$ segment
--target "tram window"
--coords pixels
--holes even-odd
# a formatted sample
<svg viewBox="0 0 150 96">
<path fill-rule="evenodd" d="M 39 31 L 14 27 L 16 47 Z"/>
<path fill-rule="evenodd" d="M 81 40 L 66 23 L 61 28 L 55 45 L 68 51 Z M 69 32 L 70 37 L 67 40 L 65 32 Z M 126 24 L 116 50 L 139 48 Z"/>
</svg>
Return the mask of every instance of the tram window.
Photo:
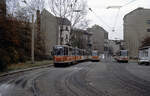
<svg viewBox="0 0 150 96">
<path fill-rule="evenodd" d="M 79 57 L 80 53 L 80 50 L 77 50 L 77 54 Z"/>
<path fill-rule="evenodd" d="M 84 56 L 84 51 L 82 51 L 82 56 Z"/>
<path fill-rule="evenodd" d="M 56 56 L 60 55 L 64 55 L 63 52 L 64 54 L 63 49 L 64 48 L 54 48 L 54 55 L 58 55 Z"/>
<path fill-rule="evenodd" d="M 120 55 L 123 56 L 128 56 L 128 55 L 127 51 L 120 51 Z"/>
<path fill-rule="evenodd" d="M 76 50 L 74 48 L 72 51 L 72 55 L 76 55 Z"/>
<path fill-rule="evenodd" d="M 72 48 L 69 48 L 69 55 L 72 55 Z"/>
<path fill-rule="evenodd" d="M 80 50 L 76 49 L 76 55 L 79 55 L 79 51 Z"/>
<path fill-rule="evenodd" d="M 83 55 L 83 51 L 81 49 L 81 57 Z"/>
<path fill-rule="evenodd" d="M 92 56 L 97 56 L 98 55 L 97 52 L 92 52 Z"/>
<path fill-rule="evenodd" d="M 64 55 L 66 55 L 67 57 L 68 53 L 68 48 L 66 47 L 64 47 Z"/>
<path fill-rule="evenodd" d="M 80 49 L 79 51 L 79 55 L 81 55 L 82 54 Z"/>
</svg>

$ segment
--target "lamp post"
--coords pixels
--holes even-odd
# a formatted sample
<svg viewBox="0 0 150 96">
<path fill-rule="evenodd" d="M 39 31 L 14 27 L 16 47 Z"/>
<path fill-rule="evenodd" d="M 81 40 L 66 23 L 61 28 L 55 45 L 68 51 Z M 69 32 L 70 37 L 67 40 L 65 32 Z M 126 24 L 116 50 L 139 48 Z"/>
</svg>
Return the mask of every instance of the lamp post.
<svg viewBox="0 0 150 96">
<path fill-rule="evenodd" d="M 33 65 L 35 61 L 34 58 L 34 38 L 35 40 L 34 36 L 35 32 L 34 21 L 34 14 L 32 14 L 32 38 L 31 36 L 32 40 L 31 43 L 32 41 L 31 46 L 31 58 Z"/>
</svg>

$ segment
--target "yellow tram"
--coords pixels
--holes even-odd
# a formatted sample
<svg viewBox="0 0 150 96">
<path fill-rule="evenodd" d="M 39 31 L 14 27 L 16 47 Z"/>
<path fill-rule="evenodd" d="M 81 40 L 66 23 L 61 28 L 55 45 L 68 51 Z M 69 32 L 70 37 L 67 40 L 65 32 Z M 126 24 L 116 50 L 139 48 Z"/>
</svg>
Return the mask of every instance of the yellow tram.
<svg viewBox="0 0 150 96">
<path fill-rule="evenodd" d="M 91 60 L 94 61 L 100 61 L 100 58 L 98 50 L 93 50 L 91 56 Z"/>
<path fill-rule="evenodd" d="M 85 50 L 77 48 L 74 48 L 70 46 L 64 45 L 57 45 L 53 47 L 53 50 L 52 55 L 53 53 L 54 66 L 59 67 L 57 66 L 62 66 L 72 64 L 79 62 L 84 61 L 88 59 L 88 52 Z"/>
</svg>

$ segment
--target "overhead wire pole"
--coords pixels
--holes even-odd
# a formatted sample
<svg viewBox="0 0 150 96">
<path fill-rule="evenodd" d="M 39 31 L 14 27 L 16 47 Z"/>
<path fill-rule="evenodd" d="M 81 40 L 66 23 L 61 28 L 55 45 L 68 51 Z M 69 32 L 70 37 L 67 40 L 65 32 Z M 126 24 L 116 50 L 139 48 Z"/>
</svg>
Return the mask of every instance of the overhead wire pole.
<svg viewBox="0 0 150 96">
<path fill-rule="evenodd" d="M 32 29 L 31 42 L 31 61 L 34 65 L 35 61 L 34 56 L 34 46 L 35 48 L 34 44 L 34 40 L 35 38 L 34 37 L 35 33 L 34 20 L 34 13 L 32 13 Z M 29 4 L 25 1 L 27 0 L 22 1 L 22 2 L 28 5 Z M 35 10 L 35 9 L 34 8 L 34 10 Z"/>
</svg>

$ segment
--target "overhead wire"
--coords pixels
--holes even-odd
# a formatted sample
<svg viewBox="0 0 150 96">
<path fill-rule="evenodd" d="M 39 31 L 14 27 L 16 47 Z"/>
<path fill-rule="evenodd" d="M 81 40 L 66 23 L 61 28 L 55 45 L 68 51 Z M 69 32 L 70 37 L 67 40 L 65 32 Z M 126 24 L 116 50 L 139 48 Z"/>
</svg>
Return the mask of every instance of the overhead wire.
<svg viewBox="0 0 150 96">
<path fill-rule="evenodd" d="M 117 23 L 120 11 L 120 7 L 117 12 L 117 16 L 116 14 L 114 24 L 112 31 L 114 32 L 117 24 L 118 22 Z"/>
<path fill-rule="evenodd" d="M 115 18 L 116 18 L 115 21 L 113 28 L 113 30 L 111 31 L 115 32 L 115 30 L 117 23 L 120 11 L 121 8 L 126 6 L 138 0 L 133 0 L 125 4 L 120 7 Z"/>
<path fill-rule="evenodd" d="M 139 1 L 137 0 L 133 0 L 123 5 L 122 7 L 126 6 L 136 1 Z"/>
<path fill-rule="evenodd" d="M 99 19 L 104 25 L 107 26 L 108 28 L 112 29 L 113 32 L 115 31 L 116 25 L 117 25 L 118 17 L 119 17 L 119 14 L 122 7 L 124 7 L 136 1 L 138 1 L 138 0 L 133 0 L 121 6 L 118 11 L 116 17 L 115 17 L 115 23 L 114 23 L 114 26 L 112 27 L 103 20 L 100 16 L 99 16 L 93 11 L 92 8 L 89 8 L 90 11 L 94 13 L 94 15 L 98 18 L 99 18 Z M 113 28 L 113 29 L 112 28 Z"/>
<path fill-rule="evenodd" d="M 90 8 L 88 9 L 93 13 L 94 13 L 95 16 L 107 27 L 111 29 L 113 28 L 110 26 L 99 16 Z"/>
</svg>

